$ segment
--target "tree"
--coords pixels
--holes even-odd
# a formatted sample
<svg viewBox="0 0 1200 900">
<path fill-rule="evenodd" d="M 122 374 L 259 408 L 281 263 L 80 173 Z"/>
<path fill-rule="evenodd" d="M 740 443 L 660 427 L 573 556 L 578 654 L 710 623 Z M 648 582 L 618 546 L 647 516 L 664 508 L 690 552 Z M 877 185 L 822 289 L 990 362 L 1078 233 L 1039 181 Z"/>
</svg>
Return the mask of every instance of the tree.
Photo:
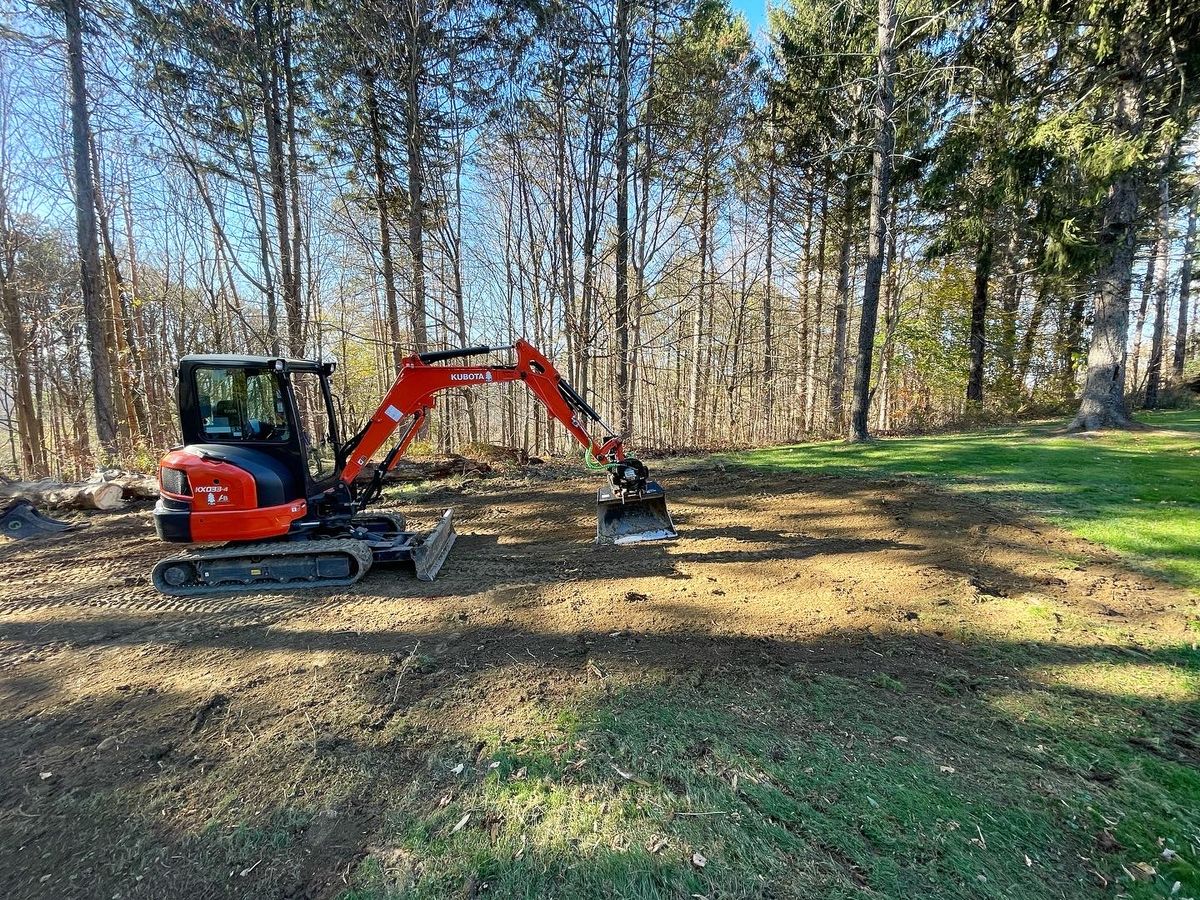
<svg viewBox="0 0 1200 900">
<path fill-rule="evenodd" d="M 895 0 L 879 0 L 878 45 L 878 73 L 876 82 L 875 115 L 876 136 L 872 164 L 869 229 L 870 233 L 854 386 L 850 441 L 865 441 L 869 438 L 867 420 L 869 411 L 871 370 L 874 353 L 875 333 L 887 242 L 887 225 L 891 195 L 892 159 L 895 137 L 893 121 L 895 65 L 895 43 L 897 18 Z"/>
<path fill-rule="evenodd" d="M 1035 21 L 1064 42 L 1064 49 L 1078 61 L 1078 95 L 1097 98 L 1098 110 L 1085 103 L 1051 117 L 1044 129 L 1049 139 L 1083 152 L 1082 166 L 1095 173 L 1102 187 L 1095 276 L 1095 310 L 1084 385 L 1079 409 L 1070 427 L 1076 430 L 1131 426 L 1125 395 L 1130 282 L 1140 220 L 1140 195 L 1146 182 L 1149 151 L 1157 145 L 1169 153 L 1186 129 L 1179 121 L 1190 117 L 1197 97 L 1194 79 L 1200 71 L 1200 9 L 1188 2 L 1170 2 L 1150 9 L 1144 0 L 1123 0 L 1099 6 L 1069 0 L 1035 12 Z M 1104 137 L 1096 141 L 1082 119 L 1091 120 L 1098 112 Z"/>
<path fill-rule="evenodd" d="M 1200 180 L 1193 186 L 1188 207 L 1188 222 L 1183 251 L 1183 261 L 1181 266 L 1178 315 L 1172 364 L 1172 373 L 1177 379 L 1183 375 L 1188 334 L 1190 295 L 1193 268 L 1193 258 L 1196 252 L 1197 218 L 1200 213 Z"/>
<path fill-rule="evenodd" d="M 81 275 L 81 289 L 91 369 L 92 397 L 97 436 L 104 457 L 113 457 L 117 450 L 117 431 L 114 411 L 110 362 L 105 349 L 105 332 L 101 297 L 102 289 L 95 192 L 89 136 L 90 128 L 83 39 L 83 24 L 80 0 L 62 0 L 67 37 L 73 166 L 77 238 Z"/>
</svg>

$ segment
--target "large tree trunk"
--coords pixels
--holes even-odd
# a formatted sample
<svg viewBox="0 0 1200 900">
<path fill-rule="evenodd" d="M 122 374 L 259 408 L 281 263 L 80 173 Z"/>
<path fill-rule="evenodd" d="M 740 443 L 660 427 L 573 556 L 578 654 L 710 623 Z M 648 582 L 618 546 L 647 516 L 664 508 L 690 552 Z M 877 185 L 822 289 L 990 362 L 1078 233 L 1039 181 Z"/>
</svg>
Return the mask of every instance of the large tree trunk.
<svg viewBox="0 0 1200 900">
<path fill-rule="evenodd" d="M 283 78 L 284 123 L 286 131 L 288 166 L 288 191 L 291 225 L 291 268 L 296 298 L 295 303 L 297 310 L 305 310 L 308 292 L 302 274 L 301 252 L 309 246 L 304 239 L 300 200 L 299 158 L 296 119 L 297 101 L 291 47 L 291 39 L 293 18 L 292 7 L 288 4 L 285 20 L 280 30 L 280 54 Z M 307 316 L 302 315 L 299 323 L 300 331 L 295 340 L 301 352 L 307 343 L 305 329 Z M 313 350 L 320 354 L 319 339 Z"/>
<path fill-rule="evenodd" d="M 70 72 L 73 161 L 77 238 L 81 267 L 81 293 L 91 368 L 92 395 L 97 435 L 103 457 L 110 458 L 116 453 L 117 443 L 110 363 L 105 347 L 101 286 L 101 269 L 95 209 L 95 193 L 90 162 L 89 134 L 90 128 L 83 51 L 80 0 L 64 0 L 68 59 Z"/>
<path fill-rule="evenodd" d="M 109 511 L 124 507 L 123 490 L 120 484 L 106 481 L 92 481 L 76 484 L 68 484 L 48 479 L 43 481 L 0 484 L 0 501 L 23 499 L 37 506 L 70 508 Z"/>
<path fill-rule="evenodd" d="M 1172 372 L 1177 379 L 1182 376 L 1184 370 L 1189 318 L 1190 293 L 1193 259 L 1196 248 L 1197 218 L 1200 213 L 1200 182 L 1193 189 L 1191 198 L 1181 273 L 1178 319 L 1174 348 Z"/>
<path fill-rule="evenodd" d="M 879 301 L 887 244 L 888 207 L 891 196 L 892 156 L 894 145 L 892 118 L 894 103 L 894 38 L 897 18 L 895 0 L 878 0 L 878 79 L 875 103 L 877 133 L 873 157 L 869 223 L 868 256 L 864 274 L 864 294 L 860 322 L 858 350 L 853 389 L 850 441 L 864 441 L 868 439 L 868 420 L 870 397 L 870 384 Z"/>
<path fill-rule="evenodd" d="M 1008 226 L 1008 236 L 1003 248 L 999 297 L 999 325 L 995 349 L 995 356 L 998 362 L 998 384 L 1002 400 L 1006 405 L 1012 402 L 1016 393 L 1017 320 L 1021 300 L 1020 255 L 1020 222 L 1014 219 Z"/>
<path fill-rule="evenodd" d="M 1127 428 L 1132 425 L 1125 402 L 1126 351 L 1128 334 L 1130 280 L 1136 244 L 1140 173 L 1131 167 L 1117 176 L 1108 191 L 1098 242 L 1103 261 L 1096 276 L 1097 293 L 1092 339 L 1089 347 L 1085 380 L 1079 411 L 1069 427 L 1073 430 L 1091 430 L 1109 427 Z M 1142 83 L 1134 65 L 1131 72 L 1121 80 L 1113 125 L 1118 136 L 1136 140 L 1141 131 Z"/>
<path fill-rule="evenodd" d="M 0 303 L 4 333 L 10 348 L 15 386 L 17 431 L 21 448 L 19 460 L 22 473 L 35 477 L 45 476 L 47 470 L 42 423 L 33 394 L 31 365 L 34 349 L 30 334 L 23 322 L 17 288 L 14 279 L 14 260 L 16 252 L 16 237 L 8 228 L 9 221 L 3 178 L 0 178 Z"/>
<path fill-rule="evenodd" d="M 628 118 L 630 70 L 629 0 L 615 0 L 615 24 L 617 45 L 616 152 L 616 235 L 615 268 L 616 389 L 619 414 L 619 431 L 628 441 L 632 432 L 632 410 L 629 377 L 629 295 L 628 284 L 629 240 L 629 135 Z"/>
</svg>

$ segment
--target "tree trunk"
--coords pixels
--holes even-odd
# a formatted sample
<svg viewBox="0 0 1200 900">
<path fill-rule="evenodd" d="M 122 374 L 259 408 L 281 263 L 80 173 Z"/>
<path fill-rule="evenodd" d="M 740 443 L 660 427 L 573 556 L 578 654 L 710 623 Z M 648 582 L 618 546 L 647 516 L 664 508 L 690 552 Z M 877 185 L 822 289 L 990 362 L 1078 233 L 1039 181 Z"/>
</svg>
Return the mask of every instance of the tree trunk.
<svg viewBox="0 0 1200 900">
<path fill-rule="evenodd" d="M 706 165 L 702 180 L 700 239 L 699 245 L 700 261 L 699 295 L 693 320 L 692 341 L 692 356 L 689 377 L 688 421 L 688 439 L 693 445 L 697 444 L 699 437 L 700 378 L 702 366 L 701 354 L 703 335 L 704 312 L 706 301 L 706 283 L 708 276 L 707 264 L 710 229 L 710 180 Z"/>
<path fill-rule="evenodd" d="M 1200 182 L 1193 189 L 1191 198 L 1181 271 L 1178 318 L 1173 357 L 1172 372 L 1175 378 L 1181 378 L 1184 370 L 1189 318 L 1190 293 L 1193 259 L 1196 247 L 1197 218 L 1200 213 Z"/>
<path fill-rule="evenodd" d="M 1109 427 L 1127 428 L 1132 425 L 1125 402 L 1126 351 L 1128 334 L 1130 279 L 1135 252 L 1140 174 L 1132 167 L 1119 174 L 1108 190 L 1098 243 L 1103 260 L 1096 277 L 1097 294 L 1092 338 L 1088 352 L 1087 369 L 1080 407 L 1070 427 L 1074 430 L 1091 430 Z M 1135 70 L 1121 79 L 1113 125 L 1118 135 L 1135 140 L 1141 133 L 1142 83 Z"/>
<path fill-rule="evenodd" d="M 1159 214 L 1156 221 L 1154 237 L 1143 278 L 1140 305 L 1136 316 L 1130 365 L 1132 391 L 1135 395 L 1140 392 L 1141 357 L 1145 326 L 1149 309 L 1149 302 L 1154 290 L 1159 270 L 1159 261 L 1165 268 L 1170 264 L 1162 254 L 1166 251 L 1165 230 L 1170 226 L 1165 216 L 1169 217 L 1169 211 L 1164 210 L 1160 202 Z M 1167 181 L 1164 175 L 1160 180 L 1160 193 L 1167 188 Z"/>
<path fill-rule="evenodd" d="M 628 118 L 630 70 L 629 0 L 615 0 L 615 24 L 617 45 L 616 152 L 616 234 L 615 267 L 616 390 L 619 413 L 619 432 L 628 441 L 631 437 L 633 425 L 629 373 L 629 292 L 628 288 L 629 250 L 629 135 Z"/>
<path fill-rule="evenodd" d="M 763 311 L 763 421 L 765 437 L 769 440 L 774 436 L 774 385 L 775 353 L 773 327 L 773 287 L 774 273 L 775 213 L 777 189 L 776 170 L 776 149 L 772 138 L 770 167 L 767 174 L 768 182 L 768 191 L 765 228 L 766 232 Z M 811 230 L 811 202 L 808 206 L 809 227 L 806 231 L 806 236 Z M 801 288 L 804 293 L 807 305 L 807 275 Z M 806 248 L 804 264 L 807 269 L 808 261 Z"/>
<path fill-rule="evenodd" d="M 868 421 L 870 397 L 870 383 L 879 300 L 887 245 L 888 207 L 891 195 L 892 156 L 894 145 L 892 118 L 894 103 L 894 38 L 896 26 L 896 0 L 878 0 L 878 78 L 875 103 L 877 133 L 872 164 L 868 254 L 864 277 L 864 293 L 860 322 L 858 351 L 853 389 L 850 441 L 869 440 Z"/>
<path fill-rule="evenodd" d="M 290 207 L 291 231 L 291 268 L 295 294 L 295 306 L 298 311 L 307 308 L 304 299 L 307 293 L 302 276 L 301 251 L 308 246 L 304 239 L 300 203 L 299 159 L 295 113 L 296 109 L 296 95 L 291 50 L 292 8 L 289 4 L 286 19 L 280 31 L 280 53 L 283 77 L 284 124 L 286 131 L 288 166 L 288 192 Z M 302 352 L 307 343 L 305 333 L 306 317 L 301 313 L 299 334 L 295 338 L 298 349 Z M 317 355 L 322 351 L 318 341 L 313 349 Z"/>
<path fill-rule="evenodd" d="M 1155 315 L 1150 357 L 1147 369 L 1147 379 L 1144 408 L 1157 409 L 1163 361 L 1169 280 L 1170 236 L 1170 188 L 1168 179 L 1164 176 L 1160 182 L 1160 201 L 1158 247 L 1157 257 L 1162 261 L 1156 272 Z"/>
<path fill-rule="evenodd" d="M 100 173 L 98 148 L 93 136 L 89 136 L 89 143 L 96 201 L 97 225 L 107 266 L 112 314 L 112 333 L 115 353 L 114 361 L 128 429 L 131 448 L 138 449 L 145 446 L 150 417 L 144 393 L 139 389 L 137 375 L 140 368 L 140 355 L 131 319 L 131 306 L 128 289 L 116 253 L 114 232 L 104 199 Z"/>
<path fill-rule="evenodd" d="M 409 245 L 411 260 L 411 309 L 414 349 L 416 353 L 425 353 L 428 348 L 424 247 L 424 221 L 422 157 L 424 145 L 421 110 L 420 82 L 423 72 L 422 49 L 420 30 L 423 20 L 423 0 L 410 0 L 407 49 L 408 63 L 406 78 L 407 120 L 406 124 L 409 207 L 408 219 Z M 423 435 L 428 426 L 422 426 Z"/>
<path fill-rule="evenodd" d="M 850 258 L 853 245 L 853 186 L 851 177 L 848 173 L 845 180 L 841 228 L 841 236 L 834 316 L 833 355 L 830 380 L 829 407 L 829 425 L 837 433 L 844 425 L 844 383 L 848 312 L 850 285 Z"/>
<path fill-rule="evenodd" d="M 23 321 L 15 277 L 15 258 L 17 250 L 17 237 L 9 228 L 10 222 L 4 178 L 0 177 L 0 280 L 0 311 L 2 315 L 3 329 L 11 354 L 15 386 L 16 422 L 21 448 L 20 457 L 14 451 L 14 462 L 18 462 L 22 473 L 34 477 L 44 476 L 47 472 L 43 430 L 32 388 L 32 362 L 34 350 L 32 338 Z"/>
<path fill-rule="evenodd" d="M 83 50 L 80 0 L 64 0 L 71 93 L 71 113 L 77 240 L 81 266 L 81 291 L 91 369 L 92 394 L 97 436 L 103 458 L 110 458 L 116 453 L 117 446 L 110 362 L 105 349 L 101 286 L 101 269 L 95 209 L 95 193 L 90 162 L 89 134 L 90 128 Z"/>
<path fill-rule="evenodd" d="M 120 509 L 124 506 L 122 485 L 113 482 L 103 481 L 91 481 L 78 484 L 67 484 L 47 479 L 34 482 L 22 482 L 0 485 L 0 501 L 24 499 L 38 506 L 110 511 Z"/>
<path fill-rule="evenodd" d="M 1019 253 L 1020 243 L 1020 223 L 1014 219 L 1008 226 L 1007 240 L 1003 246 L 999 298 L 999 327 L 994 353 L 999 364 L 997 380 L 1002 402 L 1007 406 L 1012 403 L 1016 392 L 1017 319 L 1020 306 L 1020 290 L 1021 286 Z"/>
<path fill-rule="evenodd" d="M 254 4 L 254 28 L 259 70 L 260 89 L 267 136 L 267 173 L 275 218 L 279 273 L 287 319 L 288 351 L 295 356 L 302 356 L 304 351 L 302 312 L 293 261 L 288 189 L 286 175 L 278 59 L 276 49 L 276 25 L 272 0 Z"/>
<path fill-rule="evenodd" d="M 804 411 L 804 430 L 806 434 L 811 432 L 815 424 L 816 402 L 816 373 L 819 362 L 822 339 L 822 326 L 824 310 L 824 283 L 828 230 L 828 203 L 829 163 L 826 162 L 824 185 L 825 189 L 821 193 L 820 224 L 817 259 L 817 283 L 815 287 L 815 305 L 810 329 L 812 336 L 812 346 L 806 349 L 806 403 Z"/>
<path fill-rule="evenodd" d="M 387 172 L 384 161 L 384 141 L 373 74 L 368 72 L 364 78 L 365 99 L 372 142 L 372 161 L 374 180 L 374 188 L 380 246 L 381 268 L 385 301 L 385 311 L 395 374 L 399 372 L 404 355 L 401 345 L 398 304 L 395 283 L 386 184 Z"/>
<path fill-rule="evenodd" d="M 966 396 L 967 402 L 982 403 L 983 399 L 984 365 L 986 341 L 986 322 L 988 299 L 988 288 L 993 255 L 993 244 L 990 234 L 981 241 L 976 255 L 969 335 L 970 363 Z"/>
</svg>

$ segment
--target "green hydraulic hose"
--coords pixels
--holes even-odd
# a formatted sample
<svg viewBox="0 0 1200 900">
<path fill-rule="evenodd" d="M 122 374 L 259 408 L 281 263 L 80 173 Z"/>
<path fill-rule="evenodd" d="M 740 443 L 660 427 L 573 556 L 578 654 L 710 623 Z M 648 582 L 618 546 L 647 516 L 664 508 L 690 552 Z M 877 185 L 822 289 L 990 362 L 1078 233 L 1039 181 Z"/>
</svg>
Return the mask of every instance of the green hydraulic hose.
<svg viewBox="0 0 1200 900">
<path fill-rule="evenodd" d="M 592 452 L 590 447 L 585 448 L 584 460 L 586 468 L 593 471 L 604 471 L 610 468 L 618 467 L 622 464 L 618 462 L 610 463 L 601 463 L 596 460 Z"/>
</svg>

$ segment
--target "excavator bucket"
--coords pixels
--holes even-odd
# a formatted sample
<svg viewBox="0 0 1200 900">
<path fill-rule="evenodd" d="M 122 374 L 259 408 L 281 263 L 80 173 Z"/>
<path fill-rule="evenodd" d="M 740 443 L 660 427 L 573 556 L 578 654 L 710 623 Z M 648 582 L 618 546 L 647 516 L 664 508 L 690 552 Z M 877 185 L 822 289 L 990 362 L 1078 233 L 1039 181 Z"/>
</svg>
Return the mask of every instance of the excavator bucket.
<svg viewBox="0 0 1200 900">
<path fill-rule="evenodd" d="M 614 544 L 618 545 L 677 538 L 677 532 L 667 508 L 663 489 L 655 482 L 649 481 L 638 496 L 623 497 L 608 484 L 600 488 L 597 497 L 597 544 Z"/>
<path fill-rule="evenodd" d="M 42 537 L 75 529 L 77 525 L 61 521 L 42 514 L 28 500 L 20 499 L 12 502 L 0 513 L 0 535 L 12 539 L 28 539 Z"/>
</svg>

